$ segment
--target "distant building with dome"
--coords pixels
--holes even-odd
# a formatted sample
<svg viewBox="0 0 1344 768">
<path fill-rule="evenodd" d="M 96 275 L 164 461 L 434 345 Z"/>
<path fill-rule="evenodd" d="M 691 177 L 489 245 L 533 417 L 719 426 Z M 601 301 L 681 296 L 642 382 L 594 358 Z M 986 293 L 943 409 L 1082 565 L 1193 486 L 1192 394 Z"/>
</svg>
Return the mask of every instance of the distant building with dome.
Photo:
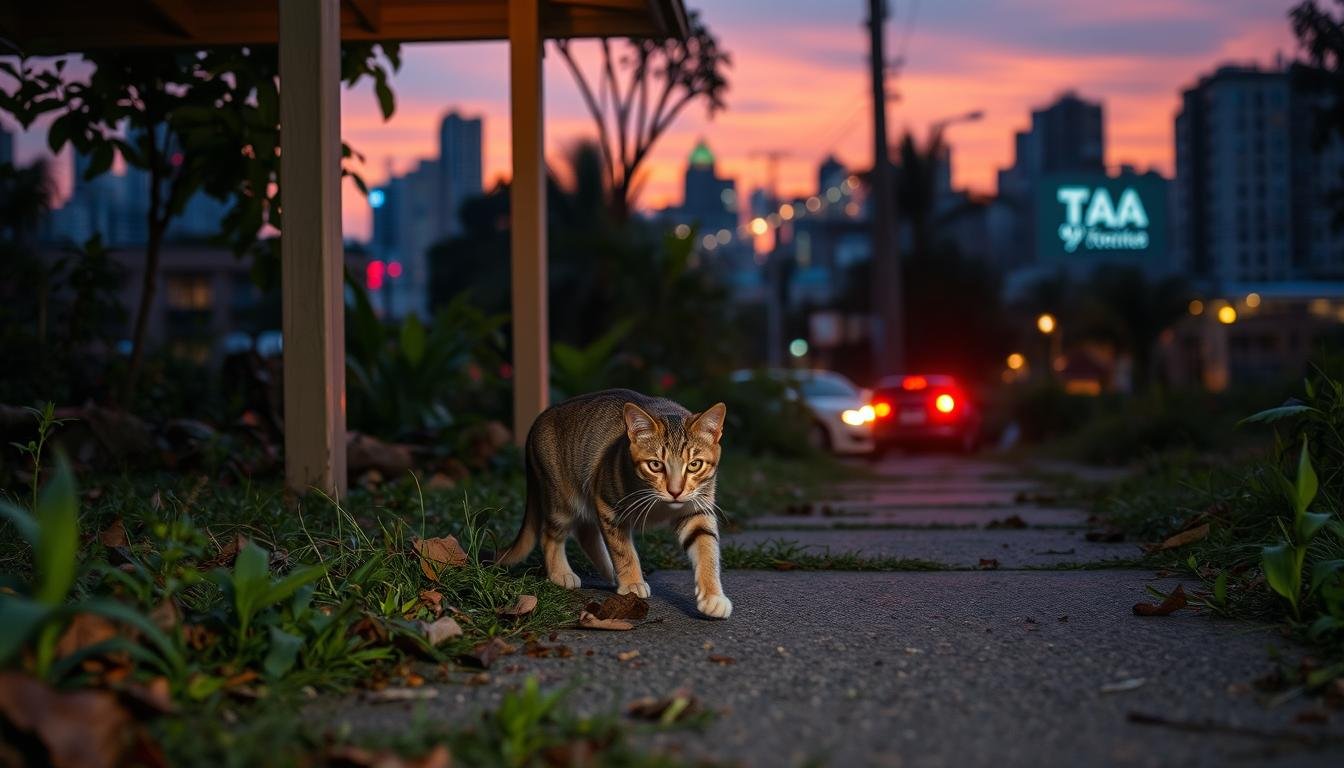
<svg viewBox="0 0 1344 768">
<path fill-rule="evenodd" d="M 738 223 L 737 195 L 733 179 L 721 177 L 717 174 L 715 157 L 705 141 L 700 139 L 690 154 L 684 180 L 683 202 L 680 208 L 670 212 L 677 223 L 689 225 L 696 228 L 701 234 L 712 234 L 724 229 L 734 233 Z"/>
</svg>

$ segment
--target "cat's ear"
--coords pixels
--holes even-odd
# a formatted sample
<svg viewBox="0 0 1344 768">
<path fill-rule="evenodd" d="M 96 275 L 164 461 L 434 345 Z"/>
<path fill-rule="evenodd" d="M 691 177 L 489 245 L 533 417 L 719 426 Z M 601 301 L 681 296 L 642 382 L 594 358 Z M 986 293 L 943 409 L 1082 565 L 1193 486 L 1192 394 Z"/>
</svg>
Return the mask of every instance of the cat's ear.
<svg viewBox="0 0 1344 768">
<path fill-rule="evenodd" d="M 626 402 L 624 406 L 624 418 L 627 429 L 627 436 L 633 441 L 646 433 L 651 434 L 657 432 L 657 422 L 645 411 L 633 403 Z"/>
<path fill-rule="evenodd" d="M 720 441 L 726 416 L 726 405 L 720 402 L 696 416 L 693 422 L 691 431 L 704 433 L 716 443 Z"/>
</svg>

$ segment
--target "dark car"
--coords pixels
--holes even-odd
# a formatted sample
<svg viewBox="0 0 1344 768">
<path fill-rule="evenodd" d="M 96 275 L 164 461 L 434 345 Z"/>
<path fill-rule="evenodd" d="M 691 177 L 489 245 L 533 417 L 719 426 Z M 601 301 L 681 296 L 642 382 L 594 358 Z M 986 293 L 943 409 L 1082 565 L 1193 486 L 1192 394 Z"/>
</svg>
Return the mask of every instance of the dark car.
<svg viewBox="0 0 1344 768">
<path fill-rule="evenodd" d="M 948 445 L 969 453 L 980 445 L 981 412 L 969 395 L 950 375 L 901 375 L 884 378 L 873 388 L 872 405 L 874 412 L 874 438 L 879 451 L 900 445 L 905 446 L 935 444 Z"/>
</svg>

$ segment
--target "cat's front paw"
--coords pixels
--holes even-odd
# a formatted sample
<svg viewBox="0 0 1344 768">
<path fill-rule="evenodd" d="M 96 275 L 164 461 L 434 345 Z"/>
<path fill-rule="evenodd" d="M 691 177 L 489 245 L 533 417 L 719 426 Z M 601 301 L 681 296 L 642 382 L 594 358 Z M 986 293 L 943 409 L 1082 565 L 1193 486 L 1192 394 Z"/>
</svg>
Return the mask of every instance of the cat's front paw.
<svg viewBox="0 0 1344 768">
<path fill-rule="evenodd" d="M 651 594 L 651 589 L 648 583 L 640 581 L 619 586 L 617 593 L 622 595 L 627 594 L 632 594 L 641 598 L 648 598 Z"/>
<path fill-rule="evenodd" d="M 549 575 L 549 580 L 561 587 L 568 589 L 578 589 L 581 585 L 581 580 L 579 576 L 570 570 L 569 572 L 555 574 Z"/>
<path fill-rule="evenodd" d="M 700 612 L 707 617 L 725 619 L 731 615 L 732 609 L 732 602 L 724 594 L 702 596 L 697 599 L 697 607 Z"/>
</svg>

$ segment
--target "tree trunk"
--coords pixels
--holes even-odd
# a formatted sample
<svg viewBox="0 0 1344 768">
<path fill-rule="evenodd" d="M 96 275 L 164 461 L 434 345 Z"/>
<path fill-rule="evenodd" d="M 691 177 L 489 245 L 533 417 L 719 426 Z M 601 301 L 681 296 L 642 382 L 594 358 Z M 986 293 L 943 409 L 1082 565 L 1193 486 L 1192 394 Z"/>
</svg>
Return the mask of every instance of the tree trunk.
<svg viewBox="0 0 1344 768">
<path fill-rule="evenodd" d="M 154 221 L 151 212 L 151 223 L 147 242 L 141 291 L 132 336 L 132 351 L 126 374 L 125 386 L 119 405 L 129 407 L 133 400 L 137 389 L 139 375 L 143 364 L 145 340 L 148 321 L 157 287 L 157 274 L 160 258 L 160 253 L 165 226 Z"/>
</svg>

